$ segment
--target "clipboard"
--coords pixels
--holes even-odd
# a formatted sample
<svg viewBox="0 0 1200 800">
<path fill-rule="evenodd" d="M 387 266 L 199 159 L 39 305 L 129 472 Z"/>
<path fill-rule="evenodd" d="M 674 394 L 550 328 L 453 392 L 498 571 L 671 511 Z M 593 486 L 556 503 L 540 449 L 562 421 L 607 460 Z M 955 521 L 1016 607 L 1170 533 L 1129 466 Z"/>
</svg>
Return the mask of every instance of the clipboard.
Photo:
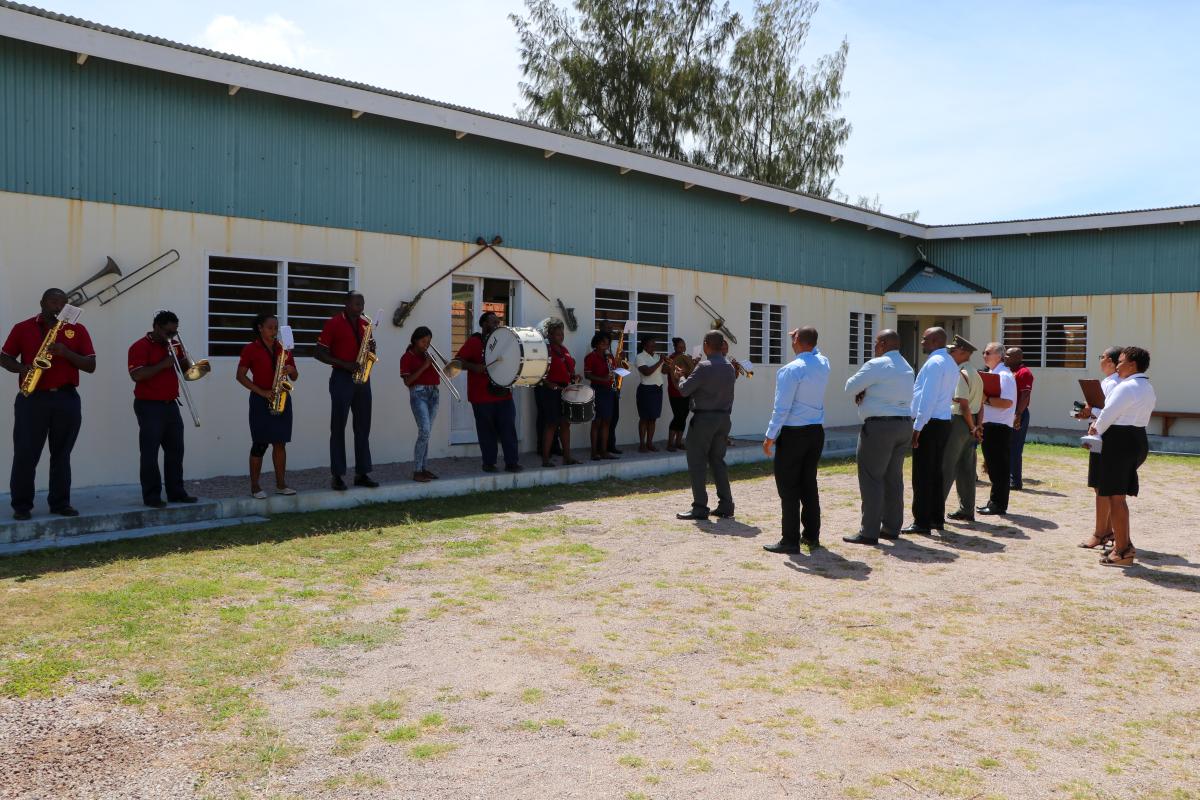
<svg viewBox="0 0 1200 800">
<path fill-rule="evenodd" d="M 1102 388 L 1101 381 L 1094 379 L 1079 379 L 1079 384 L 1084 398 L 1088 405 L 1095 409 L 1103 408 L 1105 399 Z"/>
<path fill-rule="evenodd" d="M 1001 393 L 1001 389 L 1000 374 L 993 372 L 987 372 L 979 370 L 979 374 L 983 382 L 984 395 L 987 397 L 1000 397 Z"/>
</svg>

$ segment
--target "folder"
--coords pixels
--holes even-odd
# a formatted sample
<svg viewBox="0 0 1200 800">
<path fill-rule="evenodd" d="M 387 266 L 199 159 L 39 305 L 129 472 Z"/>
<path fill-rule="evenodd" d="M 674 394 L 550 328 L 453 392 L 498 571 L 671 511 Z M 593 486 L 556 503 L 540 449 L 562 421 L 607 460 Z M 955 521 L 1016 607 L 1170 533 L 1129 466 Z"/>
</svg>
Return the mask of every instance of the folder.
<svg viewBox="0 0 1200 800">
<path fill-rule="evenodd" d="M 987 372 L 980 369 L 979 373 L 983 381 L 984 393 L 985 397 L 1000 397 L 1001 393 L 1000 382 L 1000 374 L 993 372 Z"/>
<path fill-rule="evenodd" d="M 1084 398 L 1088 405 L 1095 409 L 1103 408 L 1105 400 L 1100 380 L 1092 379 L 1079 379 L 1079 384 L 1083 394 Z"/>
</svg>

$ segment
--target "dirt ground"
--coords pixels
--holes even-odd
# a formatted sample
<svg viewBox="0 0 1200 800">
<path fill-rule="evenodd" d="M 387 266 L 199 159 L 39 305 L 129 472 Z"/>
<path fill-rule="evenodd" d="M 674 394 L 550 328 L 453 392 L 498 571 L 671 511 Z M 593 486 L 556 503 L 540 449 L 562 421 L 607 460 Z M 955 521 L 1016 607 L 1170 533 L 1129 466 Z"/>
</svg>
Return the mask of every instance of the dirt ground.
<svg viewBox="0 0 1200 800">
<path fill-rule="evenodd" d="M 840 541 L 857 527 L 858 495 L 853 465 L 825 469 L 821 478 L 824 550 L 779 557 L 760 548 L 778 537 L 777 497 L 770 476 L 735 482 L 736 520 L 705 523 L 675 521 L 688 496 L 678 489 L 550 505 L 538 512 L 499 514 L 476 530 L 400 557 L 366 586 L 367 600 L 344 612 L 350 635 L 335 647 L 303 647 L 248 685 L 280 741 L 267 769 L 240 789 L 221 773 L 199 776 L 197 749 L 221 747 L 219 734 L 185 729 L 148 711 L 110 705 L 108 736 L 96 714 L 98 688 L 84 686 L 57 700 L 3 700 L 0 718 L 0 797 L 542 798 L 1039 798 L 1165 800 L 1200 798 L 1200 559 L 1193 551 L 1200 508 L 1200 461 L 1153 459 L 1142 470 L 1143 497 L 1132 502 L 1139 565 L 1125 570 L 1098 566 L 1098 554 L 1074 546 L 1091 531 L 1092 497 L 1084 485 L 1086 461 L 1045 447 L 1026 460 L 1026 491 L 1014 493 L 1009 517 L 869 548 Z M 42 778 L 27 758 L 34 739 L 92 783 L 72 787 Z M 101 758 L 87 767 L 73 736 L 105 741 Z"/>
</svg>

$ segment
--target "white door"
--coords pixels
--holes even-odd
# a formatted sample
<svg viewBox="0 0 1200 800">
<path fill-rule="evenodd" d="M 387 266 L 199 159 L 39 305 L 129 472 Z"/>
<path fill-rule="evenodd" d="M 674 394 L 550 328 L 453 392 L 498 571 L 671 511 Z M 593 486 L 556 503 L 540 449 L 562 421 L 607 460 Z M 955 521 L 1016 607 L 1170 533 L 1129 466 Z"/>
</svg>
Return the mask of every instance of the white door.
<svg viewBox="0 0 1200 800">
<path fill-rule="evenodd" d="M 501 325 L 513 325 L 516 291 L 516 282 L 502 279 L 486 278 L 457 277 L 452 281 L 450 303 L 451 353 L 445 354 L 451 359 L 470 335 L 478 330 L 478 317 L 485 311 L 495 312 L 500 318 Z M 478 443 L 472 407 L 467 400 L 467 372 L 463 371 L 453 379 L 465 402 L 451 404 L 450 445 Z M 513 391 L 520 421 L 520 401 L 519 392 Z M 518 437 L 522 427 L 518 423 Z"/>
</svg>

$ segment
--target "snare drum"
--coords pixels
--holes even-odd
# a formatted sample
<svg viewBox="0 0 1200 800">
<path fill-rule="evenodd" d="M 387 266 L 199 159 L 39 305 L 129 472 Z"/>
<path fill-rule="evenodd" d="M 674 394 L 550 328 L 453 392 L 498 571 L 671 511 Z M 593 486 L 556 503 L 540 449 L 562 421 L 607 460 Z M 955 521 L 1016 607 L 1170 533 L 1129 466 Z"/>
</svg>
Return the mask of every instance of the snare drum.
<svg viewBox="0 0 1200 800">
<path fill-rule="evenodd" d="M 562 401 L 561 408 L 562 418 L 572 424 L 578 424 L 590 422 L 595 418 L 595 393 L 592 387 L 582 384 L 574 384 L 562 389 Z"/>
<path fill-rule="evenodd" d="M 540 331 L 533 328 L 500 327 L 493 332 L 487 342 L 484 355 L 487 373 L 491 381 L 500 387 L 523 386 L 533 386 L 541 382 L 547 371 L 550 363 L 548 343 Z"/>
</svg>

